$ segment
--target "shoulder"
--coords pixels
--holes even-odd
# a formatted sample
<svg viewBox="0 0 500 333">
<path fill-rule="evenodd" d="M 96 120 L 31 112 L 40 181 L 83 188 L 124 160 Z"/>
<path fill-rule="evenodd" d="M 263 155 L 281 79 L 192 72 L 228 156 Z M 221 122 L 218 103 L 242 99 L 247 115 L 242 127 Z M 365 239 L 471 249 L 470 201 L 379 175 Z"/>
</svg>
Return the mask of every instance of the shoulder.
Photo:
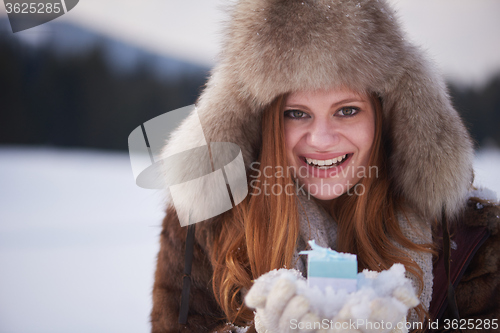
<svg viewBox="0 0 500 333">
<path fill-rule="evenodd" d="M 466 205 L 463 215 L 463 222 L 466 226 L 473 227 L 487 227 L 489 231 L 492 235 L 496 235 L 500 228 L 500 204 L 496 203 L 492 201 L 476 197 L 470 197 Z"/>
<path fill-rule="evenodd" d="M 165 216 L 163 220 L 162 229 L 160 240 L 161 245 L 165 245 L 164 252 L 171 252 L 178 253 L 181 249 L 184 251 L 185 242 L 187 234 L 187 227 L 181 227 L 174 205 L 168 205 Z M 212 243 L 211 239 L 214 232 L 214 227 L 217 222 L 215 218 L 199 223 L 195 224 L 196 231 L 195 234 L 195 252 L 202 252 L 209 257 L 212 249 Z M 181 257 L 175 256 L 172 260 L 184 262 L 184 256 Z"/>
<path fill-rule="evenodd" d="M 500 267 L 500 205 L 496 203 L 492 203 L 476 198 L 470 198 L 465 209 L 463 221 L 464 225 L 469 228 L 485 228 L 489 235 L 482 245 L 477 250 L 462 278 L 461 283 L 472 281 L 476 278 L 490 276 L 498 282 L 500 281 L 500 274 L 498 274 Z"/>
<path fill-rule="evenodd" d="M 456 295 L 457 303 L 462 318 L 494 319 L 500 319 L 500 235 L 499 231 L 500 227 L 500 205 L 476 198 L 470 198 L 467 203 L 463 216 L 463 224 L 466 230 L 477 229 L 479 228 L 486 229 L 486 240 L 477 248 L 475 253 L 471 253 L 471 258 L 456 288 Z M 465 241 L 469 240 L 471 236 L 465 235 Z"/>
</svg>

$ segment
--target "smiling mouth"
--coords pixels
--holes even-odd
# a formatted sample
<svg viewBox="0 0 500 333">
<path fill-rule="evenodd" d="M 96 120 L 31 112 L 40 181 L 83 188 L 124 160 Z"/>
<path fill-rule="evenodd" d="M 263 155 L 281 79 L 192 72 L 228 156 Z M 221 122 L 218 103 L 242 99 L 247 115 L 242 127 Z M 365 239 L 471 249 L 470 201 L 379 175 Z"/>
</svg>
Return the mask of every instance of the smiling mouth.
<svg viewBox="0 0 500 333">
<path fill-rule="evenodd" d="M 320 160 L 308 158 L 303 157 L 303 160 L 310 166 L 315 167 L 319 169 L 329 169 L 341 165 L 346 159 L 352 155 L 353 154 L 346 154 L 336 158 L 325 160 Z"/>
</svg>

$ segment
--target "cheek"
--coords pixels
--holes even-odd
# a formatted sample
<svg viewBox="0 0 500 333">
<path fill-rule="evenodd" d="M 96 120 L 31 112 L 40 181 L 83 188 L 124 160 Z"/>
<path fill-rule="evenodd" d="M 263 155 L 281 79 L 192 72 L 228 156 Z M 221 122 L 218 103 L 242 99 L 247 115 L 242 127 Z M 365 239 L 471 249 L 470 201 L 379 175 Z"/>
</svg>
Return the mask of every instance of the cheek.
<svg viewBox="0 0 500 333">
<path fill-rule="evenodd" d="M 285 121 L 284 132 L 285 142 L 285 146 L 287 157 L 287 159 L 290 163 L 293 159 L 293 152 L 294 148 L 296 148 L 300 140 L 300 134 L 297 128 L 286 122 Z"/>
<path fill-rule="evenodd" d="M 359 123 L 356 127 L 351 129 L 350 134 L 351 142 L 356 146 L 359 151 L 360 155 L 360 162 L 365 165 L 369 163 L 369 158 L 374 140 L 375 128 L 374 122 L 370 121 L 364 121 L 366 122 Z"/>
<path fill-rule="evenodd" d="M 373 126 L 368 126 L 365 131 L 364 134 L 366 134 L 362 137 L 361 144 L 364 150 L 366 150 L 370 151 L 374 141 L 374 130 Z"/>
<path fill-rule="evenodd" d="M 363 126 L 362 135 L 360 135 L 359 146 L 360 150 L 362 151 L 364 156 L 363 160 L 364 164 L 368 164 L 369 160 L 369 158 L 372 148 L 374 140 L 375 131 L 375 127 L 374 122 L 369 122 Z"/>
</svg>

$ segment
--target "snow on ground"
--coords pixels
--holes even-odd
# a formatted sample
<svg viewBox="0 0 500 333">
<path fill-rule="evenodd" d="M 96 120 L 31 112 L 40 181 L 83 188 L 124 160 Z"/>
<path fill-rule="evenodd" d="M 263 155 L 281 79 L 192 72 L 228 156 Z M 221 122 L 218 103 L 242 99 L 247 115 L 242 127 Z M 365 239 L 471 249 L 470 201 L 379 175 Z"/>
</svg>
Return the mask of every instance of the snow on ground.
<svg viewBox="0 0 500 333">
<path fill-rule="evenodd" d="M 497 198 L 500 198 L 500 149 L 487 148 L 489 149 L 484 149 L 476 153 L 476 156 L 474 164 L 475 175 L 475 179 L 474 183 L 476 186 L 480 186 L 488 188 L 493 191 L 497 193 Z"/>
<path fill-rule="evenodd" d="M 27 148 L 0 148 L 0 333 L 135 332 L 149 332 L 148 318 L 151 307 L 151 290 L 163 208 L 161 193 L 142 189 L 135 185 L 128 155 L 123 153 L 106 153 L 95 151 L 79 151 Z"/>
<path fill-rule="evenodd" d="M 151 308 L 151 292 L 161 221 L 163 214 L 162 192 L 142 189 L 135 185 L 127 154 L 84 150 L 67 150 L 43 148 L 0 147 L 0 333 L 107 333 L 148 332 L 150 328 L 148 316 Z M 487 150 L 478 153 L 475 161 L 476 183 L 490 188 L 500 194 L 500 178 L 497 173 L 500 162 L 500 151 Z"/>
</svg>

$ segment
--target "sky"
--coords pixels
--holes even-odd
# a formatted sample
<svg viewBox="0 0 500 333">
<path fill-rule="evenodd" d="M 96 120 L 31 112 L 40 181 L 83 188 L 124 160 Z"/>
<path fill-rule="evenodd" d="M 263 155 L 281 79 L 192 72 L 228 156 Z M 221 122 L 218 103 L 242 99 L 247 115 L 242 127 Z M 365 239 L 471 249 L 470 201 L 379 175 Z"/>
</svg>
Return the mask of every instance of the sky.
<svg viewBox="0 0 500 333">
<path fill-rule="evenodd" d="M 161 54 L 174 56 L 205 65 L 213 65 L 216 61 L 220 45 L 222 26 L 221 22 L 228 17 L 225 8 L 235 0 L 185 0 L 181 1 L 161 0 L 81 0 L 75 8 L 57 20 L 74 23 Z M 436 63 L 446 77 L 465 85 L 485 83 L 492 75 L 500 73 L 500 44 L 498 40 L 500 33 L 500 0 L 389 0 L 396 9 L 409 38 L 422 47 Z M 30 34 L 43 33 L 43 26 L 18 33 Z M 2 2 L 0 6 L 0 15 L 5 15 L 5 8 Z"/>
</svg>

